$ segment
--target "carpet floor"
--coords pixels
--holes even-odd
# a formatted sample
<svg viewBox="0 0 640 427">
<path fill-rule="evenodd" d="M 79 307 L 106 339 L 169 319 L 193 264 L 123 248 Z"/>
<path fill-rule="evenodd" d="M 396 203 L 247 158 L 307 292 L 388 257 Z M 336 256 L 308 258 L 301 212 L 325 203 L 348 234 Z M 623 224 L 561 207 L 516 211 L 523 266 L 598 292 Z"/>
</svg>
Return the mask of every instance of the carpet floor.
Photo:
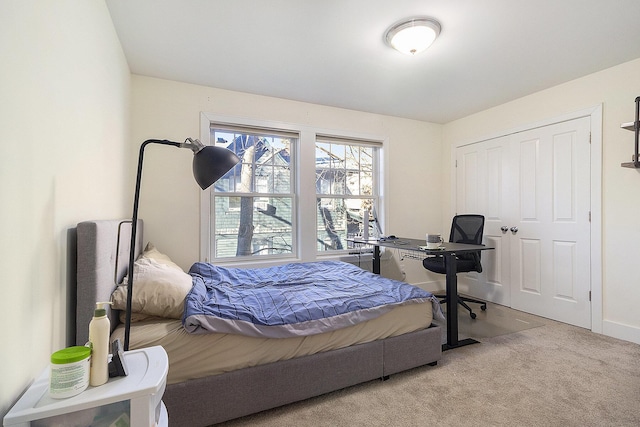
<svg viewBox="0 0 640 427">
<path fill-rule="evenodd" d="M 481 343 L 447 351 L 435 367 L 425 366 L 391 376 L 387 381 L 372 381 L 328 394 L 221 424 L 226 427 L 243 426 L 281 427 L 292 426 L 426 426 L 430 425 L 471 426 L 640 426 L 640 345 L 596 334 L 587 330 L 533 316 L 500 306 L 490 305 L 485 313 L 477 310 L 478 318 L 472 321 L 466 312 L 460 312 L 460 337 L 470 336 L 479 339 Z"/>
</svg>

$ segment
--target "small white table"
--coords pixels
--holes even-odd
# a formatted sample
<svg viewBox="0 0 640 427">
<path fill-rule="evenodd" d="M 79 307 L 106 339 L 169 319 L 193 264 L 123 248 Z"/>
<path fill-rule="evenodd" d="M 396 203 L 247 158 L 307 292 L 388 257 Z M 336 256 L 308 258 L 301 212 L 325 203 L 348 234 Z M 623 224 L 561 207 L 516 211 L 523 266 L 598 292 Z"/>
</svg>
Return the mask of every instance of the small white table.
<svg viewBox="0 0 640 427">
<path fill-rule="evenodd" d="M 57 425 L 74 426 L 103 425 L 108 426 L 128 420 L 131 427 L 168 426 L 168 418 L 166 409 L 161 399 L 165 389 L 168 370 L 168 357 L 161 345 L 137 350 L 127 351 L 124 355 L 129 375 L 125 377 L 110 378 L 106 384 L 96 387 L 89 387 L 78 395 L 64 399 L 53 399 L 48 395 L 49 381 L 49 369 L 45 370 L 4 417 L 3 423 L 5 427 L 52 426 Z"/>
</svg>

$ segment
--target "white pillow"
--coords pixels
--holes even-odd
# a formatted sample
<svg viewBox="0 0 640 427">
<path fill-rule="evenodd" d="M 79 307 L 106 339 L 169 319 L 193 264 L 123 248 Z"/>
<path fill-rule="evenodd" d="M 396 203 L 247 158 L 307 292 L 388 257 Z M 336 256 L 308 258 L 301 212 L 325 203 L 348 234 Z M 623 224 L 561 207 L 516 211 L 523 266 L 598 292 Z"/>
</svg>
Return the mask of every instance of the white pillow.
<svg viewBox="0 0 640 427">
<path fill-rule="evenodd" d="M 152 259 L 159 263 L 178 270 L 184 272 L 184 270 L 170 259 L 168 256 L 158 251 L 152 243 L 149 241 L 145 248 L 135 261 L 134 266 L 138 266 L 138 262 L 144 259 Z M 121 284 L 122 285 L 127 285 L 128 281 L 128 275 L 125 275 Z"/>
<path fill-rule="evenodd" d="M 184 309 L 184 301 L 187 294 L 192 288 L 192 278 L 180 268 L 176 268 L 166 263 L 162 263 L 153 258 L 140 258 L 134 264 L 134 281 L 132 301 L 132 313 L 137 313 L 168 318 L 181 319 Z M 128 286 L 122 285 L 116 288 L 111 297 L 114 309 L 126 310 Z"/>
<path fill-rule="evenodd" d="M 143 252 L 139 257 L 138 260 L 143 259 L 152 259 L 162 264 L 179 269 L 181 271 L 185 271 L 176 264 L 166 255 L 158 251 L 152 243 L 149 241 Z"/>
</svg>

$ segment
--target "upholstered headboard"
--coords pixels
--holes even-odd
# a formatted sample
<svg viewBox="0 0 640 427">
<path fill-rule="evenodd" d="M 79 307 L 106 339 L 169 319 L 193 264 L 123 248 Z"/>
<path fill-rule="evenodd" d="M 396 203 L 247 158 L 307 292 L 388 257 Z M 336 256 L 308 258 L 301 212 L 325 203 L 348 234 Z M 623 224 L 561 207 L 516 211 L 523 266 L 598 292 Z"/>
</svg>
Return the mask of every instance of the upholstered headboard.
<svg viewBox="0 0 640 427">
<path fill-rule="evenodd" d="M 77 287 L 76 328 L 75 341 L 76 345 L 84 345 L 88 340 L 88 327 L 97 301 L 110 301 L 111 295 L 117 284 L 121 283 L 128 270 L 131 234 L 131 220 L 100 220 L 82 222 L 78 224 L 76 229 L 77 241 Z M 143 239 L 143 220 L 138 220 L 136 240 L 136 254 L 141 253 Z M 117 311 L 107 308 L 112 330 L 118 323 Z"/>
</svg>

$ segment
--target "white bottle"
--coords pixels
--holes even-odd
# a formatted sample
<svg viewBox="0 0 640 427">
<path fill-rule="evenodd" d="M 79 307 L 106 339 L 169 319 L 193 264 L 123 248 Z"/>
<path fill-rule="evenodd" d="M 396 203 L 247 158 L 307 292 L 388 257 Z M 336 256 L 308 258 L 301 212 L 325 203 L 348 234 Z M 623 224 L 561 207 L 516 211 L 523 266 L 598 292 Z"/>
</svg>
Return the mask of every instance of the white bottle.
<svg viewBox="0 0 640 427">
<path fill-rule="evenodd" d="M 99 386 L 105 384 L 108 380 L 109 376 L 108 365 L 110 323 L 106 313 L 105 304 L 112 304 L 109 302 L 97 302 L 93 317 L 89 325 L 89 340 L 91 344 L 90 379 L 89 384 L 92 386 Z"/>
</svg>

